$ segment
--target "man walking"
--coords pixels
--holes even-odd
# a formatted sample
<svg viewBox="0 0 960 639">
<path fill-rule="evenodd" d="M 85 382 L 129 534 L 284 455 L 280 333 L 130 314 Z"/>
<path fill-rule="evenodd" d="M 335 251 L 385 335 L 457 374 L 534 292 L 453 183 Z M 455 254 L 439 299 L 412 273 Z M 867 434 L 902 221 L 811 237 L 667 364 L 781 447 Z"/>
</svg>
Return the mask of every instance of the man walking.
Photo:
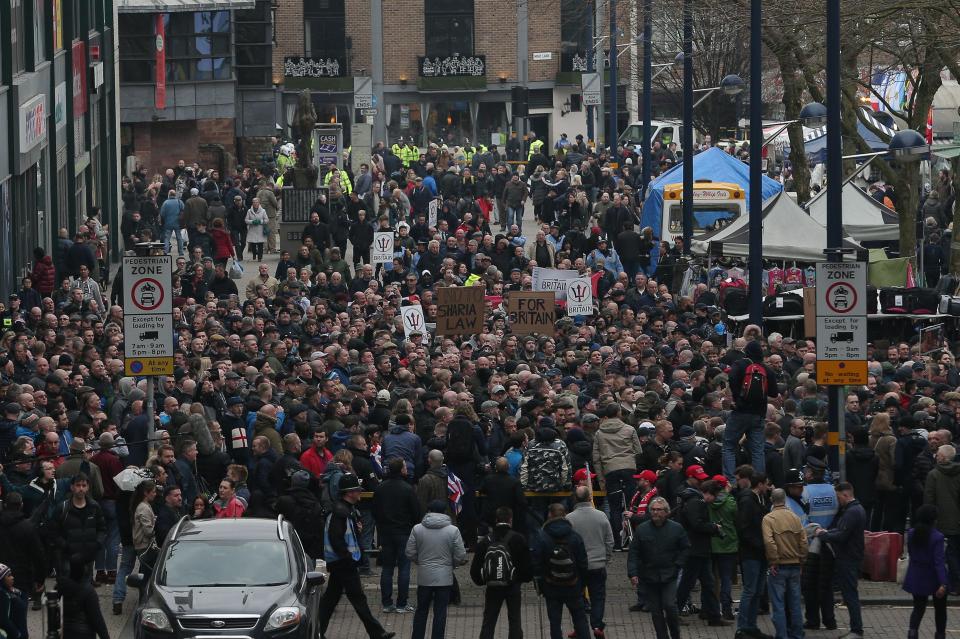
<svg viewBox="0 0 960 639">
<path fill-rule="evenodd" d="M 840 507 L 833 521 L 828 529 L 820 528 L 815 533 L 819 540 L 832 549 L 835 559 L 834 574 L 850 616 L 850 631 L 840 639 L 863 639 L 863 626 L 858 589 L 858 581 L 861 565 L 864 555 L 864 532 L 866 521 L 866 513 L 860 502 L 856 499 L 852 485 L 847 482 L 842 482 L 836 486 L 837 501 Z"/>
<path fill-rule="evenodd" d="M 411 530 L 420 521 L 420 505 L 413 487 L 406 479 L 406 465 L 402 459 L 395 457 L 387 461 L 387 475 L 374 491 L 373 504 L 373 515 L 378 527 L 382 566 L 380 580 L 381 600 L 384 612 L 411 612 L 415 609 L 408 604 L 408 596 L 410 573 L 410 562 L 405 552 Z M 397 571 L 398 587 L 395 607 L 393 600 L 393 577 L 395 568 Z"/>
<path fill-rule="evenodd" d="M 800 579 L 801 569 L 808 551 L 807 537 L 800 518 L 786 506 L 786 492 L 778 488 L 771 492 L 772 511 L 763 517 L 762 530 L 766 559 L 769 565 L 768 588 L 773 622 L 777 638 L 802 639 L 804 635 Z M 790 621 L 789 629 L 787 623 L 788 615 Z"/>
<path fill-rule="evenodd" d="M 361 528 L 356 505 L 359 501 L 361 492 L 359 480 L 353 473 L 341 476 L 339 498 L 334 504 L 325 524 L 324 543 L 324 556 L 329 573 L 329 580 L 319 606 L 320 628 L 321 638 L 325 636 L 332 615 L 341 597 L 345 593 L 371 639 L 392 639 L 396 633 L 386 631 L 374 617 L 370 609 L 361 584 L 358 568 L 362 558 L 360 543 Z"/>
<path fill-rule="evenodd" d="M 762 523 L 767 511 L 764 499 L 768 491 L 769 485 L 766 475 L 761 472 L 755 472 L 750 480 L 750 490 L 743 492 L 738 500 L 736 522 L 739 545 L 743 583 L 737 621 L 737 631 L 734 639 L 745 639 L 750 636 L 760 639 L 766 636 L 757 628 L 757 616 L 760 599 L 764 588 L 765 550 L 762 532 Z"/>
<path fill-rule="evenodd" d="M 735 404 L 724 429 L 722 453 L 723 471 L 731 483 L 735 482 L 736 455 L 742 436 L 747 435 L 747 448 L 751 457 L 751 464 L 755 471 L 762 473 L 765 469 L 764 440 L 764 419 L 767 409 L 768 397 L 777 398 L 777 386 L 773 381 L 773 372 L 763 362 L 763 351 L 759 341 L 752 340 L 747 343 L 745 350 L 747 357 L 734 363 L 729 374 L 729 381 Z"/>
<path fill-rule="evenodd" d="M 603 513 L 594 507 L 592 492 L 588 486 L 578 486 L 574 493 L 574 508 L 567 518 L 574 530 L 582 539 L 587 550 L 588 567 L 586 584 L 590 606 L 590 624 L 597 639 L 603 639 L 605 625 L 603 620 L 604 616 L 606 589 L 607 566 L 611 558 L 614 545 L 614 537 L 609 520 Z"/>
<path fill-rule="evenodd" d="M 584 606 L 582 591 L 588 574 L 588 562 L 583 540 L 573 529 L 571 523 L 567 520 L 565 507 L 559 503 L 552 503 L 548 509 L 548 518 L 533 543 L 533 568 L 536 590 L 545 599 L 550 627 L 550 639 L 563 639 L 562 615 L 564 606 L 568 609 L 573 621 L 576 639 L 590 639 L 590 629 Z"/>
<path fill-rule="evenodd" d="M 417 607 L 413 622 L 412 639 L 424 639 L 428 615 L 432 604 L 433 610 L 431 639 L 444 639 L 447 611 L 454 585 L 454 567 L 467 563 L 466 552 L 459 529 L 451 523 L 451 518 L 446 514 L 447 506 L 446 501 L 436 500 L 428 505 L 423 521 L 415 526 L 407 541 L 406 554 L 410 561 L 418 565 Z"/>
<path fill-rule="evenodd" d="M 531 579 L 531 568 L 528 548 L 524 537 L 512 529 L 513 513 L 509 507 L 500 506 L 495 513 L 496 522 L 488 536 L 478 542 L 470 571 L 474 584 L 485 585 L 483 617 L 479 639 L 493 639 L 502 605 L 506 602 L 508 621 L 508 639 L 523 639 L 521 609 L 522 599 L 521 584 Z"/>
<path fill-rule="evenodd" d="M 690 546 L 688 536 L 680 524 L 669 519 L 670 506 L 663 497 L 654 497 L 648 505 L 649 520 L 642 523 L 635 530 L 628 557 L 628 575 L 635 588 L 642 583 L 645 594 L 645 603 L 651 614 L 657 639 L 679 639 L 680 635 L 677 601 L 677 575 L 686 564 Z"/>
<path fill-rule="evenodd" d="M 634 477 L 637 471 L 636 460 L 642 451 L 636 429 L 620 420 L 621 410 L 619 403 L 611 403 L 605 407 L 603 414 L 604 418 L 594 438 L 592 457 L 601 488 L 607 491 L 610 514 L 610 526 L 613 532 L 614 548 L 621 549 L 621 534 L 623 526 L 623 511 L 632 499 L 637 486 Z"/>
<path fill-rule="evenodd" d="M 92 575 L 90 570 L 97 553 L 104 544 L 107 534 L 105 519 L 99 504 L 87 497 L 90 487 L 88 476 L 81 472 L 73 477 L 70 490 L 70 497 L 56 507 L 51 524 L 50 537 L 59 550 L 59 563 L 56 569 L 68 575 L 72 565 L 84 565 L 84 578 Z"/>
</svg>

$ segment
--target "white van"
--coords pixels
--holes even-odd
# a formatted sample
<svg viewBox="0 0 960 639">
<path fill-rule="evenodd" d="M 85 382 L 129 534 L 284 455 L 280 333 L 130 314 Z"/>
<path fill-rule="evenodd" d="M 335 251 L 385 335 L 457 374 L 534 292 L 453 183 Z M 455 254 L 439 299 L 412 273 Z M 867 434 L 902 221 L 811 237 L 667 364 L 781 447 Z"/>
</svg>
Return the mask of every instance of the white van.
<svg viewBox="0 0 960 639">
<path fill-rule="evenodd" d="M 662 146 L 666 146 L 672 142 L 676 142 L 681 148 L 681 137 L 682 123 L 678 120 L 651 120 L 651 145 L 658 140 Z M 618 139 L 620 145 L 632 148 L 640 154 L 639 146 L 643 139 L 643 121 L 637 121 L 629 124 L 621 134 Z M 701 133 L 694 128 L 694 143 L 698 144 L 702 139 Z"/>
</svg>

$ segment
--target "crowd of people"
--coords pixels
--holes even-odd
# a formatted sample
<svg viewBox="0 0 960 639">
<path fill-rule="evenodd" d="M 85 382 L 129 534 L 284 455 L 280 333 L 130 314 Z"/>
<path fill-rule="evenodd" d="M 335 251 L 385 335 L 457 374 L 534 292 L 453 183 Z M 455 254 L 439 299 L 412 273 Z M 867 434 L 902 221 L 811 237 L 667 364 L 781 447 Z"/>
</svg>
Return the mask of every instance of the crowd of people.
<svg viewBox="0 0 960 639">
<path fill-rule="evenodd" d="M 652 233 L 637 226 L 636 158 L 624 151 L 624 169 L 612 170 L 607 155 L 561 149 L 551 158 L 542 144 L 529 144 L 525 166 L 503 162 L 496 149 L 475 149 L 469 158 L 432 145 L 414 157 L 378 143 L 357 174 L 330 168 L 321 175 L 330 193 L 317 201 L 295 255 L 283 254 L 274 273 L 263 263 L 241 293 L 228 272 L 229 260 L 279 251 L 276 227 L 283 197 L 271 167 L 245 169 L 230 177 L 183 163 L 149 179 L 143 172 L 124 179 L 123 240 L 127 246 L 159 238 L 177 251 L 174 286 L 175 370 L 149 390 L 145 379 L 123 376 L 123 318 L 116 281 L 107 295 L 88 226 L 51 259 L 39 250 L 31 281 L 3 307 L 0 442 L 0 626 L 8 638 L 26 637 L 29 600 L 37 610 L 46 578 L 55 575 L 64 598 L 64 624 L 76 638 L 107 636 L 95 589 L 112 588 L 113 613 L 122 615 L 129 573 L 149 573 L 170 530 L 180 518 L 286 517 L 293 523 L 309 556 L 326 563 L 329 579 L 319 612 L 322 633 L 345 593 L 372 639 L 390 637 L 369 607 L 360 578 L 374 574 L 373 550 L 378 551 L 381 615 L 413 613 L 413 639 L 424 637 L 431 610 L 433 639 L 443 638 L 448 607 L 460 599 L 456 567 L 469 562 L 470 578 L 485 589 L 481 639 L 491 639 L 504 603 L 512 639 L 521 637 L 521 592 L 528 581 L 544 599 L 552 639 L 561 639 L 566 608 L 578 639 L 603 638 L 608 566 L 623 562 L 638 598 L 631 611 L 650 612 L 658 639 L 677 639 L 698 617 L 711 626 L 736 625 L 737 637 L 763 637 L 756 617 L 769 609 L 777 637 L 802 637 L 804 629 L 835 628 L 834 583 L 849 610 L 849 639 L 864 635 L 857 590 L 866 530 L 906 533 L 910 565 L 904 588 L 914 596 L 911 637 L 932 599 L 939 638 L 945 636 L 946 596 L 960 589 L 960 468 L 953 443 L 960 434 L 960 373 L 951 352 L 922 357 L 914 340 L 870 344 L 869 384 L 847 390 L 845 482 L 830 451 L 824 388 L 816 383 L 815 343 L 748 326 L 731 335 L 717 301 L 723 274 L 683 291 L 674 270 L 683 248 L 665 238 L 657 265 L 651 264 Z M 596 274 L 594 315 L 560 318 L 546 334 L 514 334 L 505 311 L 510 294 L 531 288 L 531 270 L 537 264 Z M 419 303 L 429 324 L 436 321 L 439 286 L 483 286 L 487 308 L 480 334 L 439 338 L 403 330 L 401 307 Z M 368 261 L 373 229 L 396 229 L 394 260 L 381 266 Z M 529 199 L 539 228 L 531 239 L 521 232 Z M 427 224 L 431 200 L 440 199 L 437 225 Z M 417 566 L 417 594 L 410 598 L 411 563 Z M 737 574 L 742 587 L 737 608 L 731 588 Z M 124 482 L 134 468 L 143 481 Z"/>
</svg>

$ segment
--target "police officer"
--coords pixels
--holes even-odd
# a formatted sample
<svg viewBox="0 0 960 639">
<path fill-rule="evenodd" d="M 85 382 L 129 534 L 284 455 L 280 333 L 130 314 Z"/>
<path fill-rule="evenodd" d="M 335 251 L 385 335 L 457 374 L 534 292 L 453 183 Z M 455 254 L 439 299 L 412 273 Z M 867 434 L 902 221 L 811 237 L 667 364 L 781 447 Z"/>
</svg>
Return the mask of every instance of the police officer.
<svg viewBox="0 0 960 639">
<path fill-rule="evenodd" d="M 386 631 L 373 615 L 370 609 L 360 580 L 359 567 L 363 555 L 360 543 L 362 528 L 356 505 L 360 499 L 361 489 L 358 477 L 353 473 L 342 475 L 340 482 L 340 498 L 335 504 L 325 523 L 324 540 L 324 556 L 329 573 L 329 582 L 320 603 L 320 636 L 324 637 L 332 615 L 344 592 L 371 639 L 392 639 L 396 633 Z"/>
</svg>

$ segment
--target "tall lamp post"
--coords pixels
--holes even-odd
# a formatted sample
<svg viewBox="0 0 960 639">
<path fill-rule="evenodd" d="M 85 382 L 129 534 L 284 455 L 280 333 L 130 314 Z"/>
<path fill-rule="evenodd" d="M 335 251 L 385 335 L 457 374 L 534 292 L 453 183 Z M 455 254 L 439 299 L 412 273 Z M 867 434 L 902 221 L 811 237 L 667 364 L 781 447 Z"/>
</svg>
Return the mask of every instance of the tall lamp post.
<svg viewBox="0 0 960 639">
<path fill-rule="evenodd" d="M 607 136 L 611 157 L 615 157 L 618 140 L 617 112 L 618 108 L 617 83 L 617 57 L 617 12 L 616 0 L 608 0 L 610 37 L 609 54 L 610 99 L 609 112 L 609 122 Z"/>
<path fill-rule="evenodd" d="M 762 219 L 762 182 L 763 178 L 762 159 L 762 151 L 765 146 L 790 125 L 798 122 L 810 127 L 820 127 L 826 123 L 827 108 L 823 104 L 816 102 L 808 103 L 802 108 L 798 119 L 774 123 L 780 128 L 767 139 L 763 139 L 762 107 L 760 94 L 761 82 L 752 80 L 762 71 L 755 68 L 760 66 L 759 36 L 754 43 L 753 32 L 753 19 L 758 17 L 751 15 L 751 108 L 750 135 L 751 139 L 749 183 L 750 187 L 748 231 L 749 235 L 749 255 L 759 257 L 749 261 L 749 276 L 751 282 L 762 282 L 762 276 Z M 762 325 L 763 290 L 761 286 L 750 286 L 748 294 L 749 321 L 758 326 Z M 756 11 L 761 0 L 753 0 L 752 11 Z"/>
<path fill-rule="evenodd" d="M 689 255 L 693 231 L 693 186 L 694 182 L 693 171 L 694 152 L 693 147 L 693 107 L 718 89 L 728 96 L 735 96 L 744 90 L 745 82 L 737 75 L 731 74 L 724 77 L 719 86 L 700 89 L 695 91 L 707 93 L 695 104 L 693 100 L 694 89 L 692 87 L 692 56 L 685 53 L 689 43 L 685 40 L 684 67 L 684 114 L 682 135 L 683 157 L 683 193 L 682 197 L 684 253 Z"/>
<path fill-rule="evenodd" d="M 650 166 L 651 154 L 651 139 L 652 99 L 652 74 L 653 70 L 652 55 L 652 0 L 644 0 L 643 50 L 644 60 L 642 110 L 643 124 L 641 154 L 641 173 L 642 179 L 641 196 L 645 201 L 651 174 Z"/>
</svg>

